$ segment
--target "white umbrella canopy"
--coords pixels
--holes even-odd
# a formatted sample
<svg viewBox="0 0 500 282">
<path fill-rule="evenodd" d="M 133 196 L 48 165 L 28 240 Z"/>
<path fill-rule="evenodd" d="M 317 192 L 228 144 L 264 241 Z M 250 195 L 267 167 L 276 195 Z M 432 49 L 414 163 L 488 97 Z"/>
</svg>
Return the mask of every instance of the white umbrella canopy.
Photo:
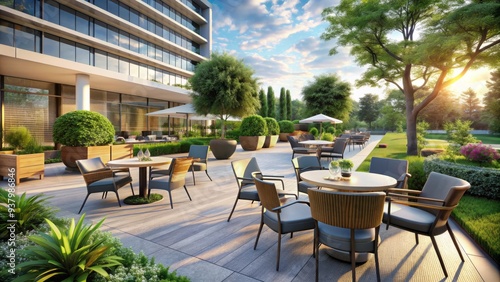
<svg viewBox="0 0 500 282">
<path fill-rule="evenodd" d="M 152 116 L 161 116 L 165 117 L 168 116 L 176 118 L 184 118 L 192 120 L 216 120 L 220 117 L 212 114 L 206 115 L 201 115 L 197 114 L 192 104 L 185 104 L 178 106 L 174 107 L 153 112 L 148 113 L 145 115 Z M 240 121 L 241 119 L 235 117 L 229 116 L 227 120 L 230 121 Z"/>
<path fill-rule="evenodd" d="M 320 135 L 322 131 L 322 123 L 324 122 L 328 122 L 334 124 L 343 123 L 343 121 L 323 114 L 317 114 L 317 115 L 298 121 L 301 123 L 320 123 Z"/>
</svg>

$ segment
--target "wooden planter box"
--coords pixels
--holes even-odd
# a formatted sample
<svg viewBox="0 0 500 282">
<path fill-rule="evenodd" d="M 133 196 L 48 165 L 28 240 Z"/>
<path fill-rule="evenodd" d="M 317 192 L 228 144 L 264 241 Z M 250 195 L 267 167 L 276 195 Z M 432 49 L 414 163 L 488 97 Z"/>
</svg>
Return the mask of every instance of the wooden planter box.
<svg viewBox="0 0 500 282">
<path fill-rule="evenodd" d="M 110 159 L 111 150 L 110 145 L 106 145 L 102 146 L 79 147 L 63 146 L 61 149 L 61 157 L 62 161 L 68 169 L 78 171 L 77 165 L 76 164 L 76 160 L 85 159 L 89 159 L 97 157 L 100 157 L 103 163 L 107 163 Z"/>
<path fill-rule="evenodd" d="M 17 186 L 20 182 L 20 179 L 34 176 L 38 175 L 40 179 L 44 179 L 44 153 L 39 153 L 35 154 L 18 155 L 10 154 L 0 154 L 0 180 L 3 180 L 4 177 L 11 177 L 15 179 L 15 183 Z"/>
<path fill-rule="evenodd" d="M 128 159 L 133 157 L 133 148 L 134 148 L 133 144 L 120 144 L 118 145 L 114 145 L 110 146 L 110 158 L 111 160 L 120 159 Z"/>
</svg>

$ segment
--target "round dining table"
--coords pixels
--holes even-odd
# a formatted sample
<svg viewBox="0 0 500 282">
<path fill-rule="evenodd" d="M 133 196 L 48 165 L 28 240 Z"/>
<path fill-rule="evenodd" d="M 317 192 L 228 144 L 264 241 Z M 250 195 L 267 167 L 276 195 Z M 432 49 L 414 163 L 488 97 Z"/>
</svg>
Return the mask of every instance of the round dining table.
<svg viewBox="0 0 500 282">
<path fill-rule="evenodd" d="M 334 142 L 333 141 L 319 140 L 306 140 L 298 142 L 300 144 L 310 146 L 315 146 L 317 150 L 317 155 L 319 156 L 321 153 L 321 147 L 326 146 L 328 146 L 334 144 Z"/>
<path fill-rule="evenodd" d="M 145 161 L 139 161 L 139 159 L 135 157 L 134 158 L 126 159 L 111 160 L 106 164 L 110 167 L 128 167 L 126 168 L 139 167 L 139 195 L 145 198 L 147 195 L 147 168 L 153 166 L 157 166 L 169 164 L 172 162 L 172 158 L 166 157 L 156 156 L 158 157 L 151 157 L 151 160 Z"/>
<path fill-rule="evenodd" d="M 351 177 L 347 178 L 331 177 L 329 170 L 314 170 L 301 173 L 300 176 L 302 180 L 319 187 L 331 188 L 342 191 L 359 192 L 383 191 L 396 186 L 397 180 L 392 177 L 380 174 L 365 172 L 352 172 Z"/>
</svg>

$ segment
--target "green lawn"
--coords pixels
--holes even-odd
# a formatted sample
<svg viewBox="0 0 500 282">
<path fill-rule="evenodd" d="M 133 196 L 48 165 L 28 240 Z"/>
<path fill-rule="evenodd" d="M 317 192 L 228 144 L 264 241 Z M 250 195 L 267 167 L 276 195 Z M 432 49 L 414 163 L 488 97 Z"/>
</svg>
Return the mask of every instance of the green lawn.
<svg viewBox="0 0 500 282">
<path fill-rule="evenodd" d="M 490 135 L 474 135 L 474 137 L 481 141 L 482 141 L 483 144 L 500 144 L 500 135 L 494 135 L 496 136 Z M 432 139 L 447 140 L 447 135 L 445 134 L 426 134 L 425 137 L 427 139 Z"/>
<path fill-rule="evenodd" d="M 497 263 L 500 263 L 500 201 L 487 199 L 465 195 L 461 200 L 459 205 L 453 212 L 452 216 L 470 235 Z M 403 133 L 389 133 L 384 136 L 380 142 L 388 145 L 387 148 L 375 148 L 372 152 L 358 168 L 359 171 L 368 171 L 371 158 L 375 156 L 400 159 L 407 159 L 409 162 L 409 171 L 412 176 L 408 182 L 408 188 L 421 190 L 426 179 L 423 169 L 423 162 L 424 158 L 413 156 L 408 157 L 406 154 L 406 135 Z M 439 135 L 433 134 L 425 137 L 431 139 L 433 145 L 439 146 L 446 145 L 446 141 L 442 142 L 442 138 L 446 139 L 446 135 Z M 492 144 L 500 144 L 500 137 L 495 137 L 480 135 L 477 139 L 486 140 Z"/>
</svg>

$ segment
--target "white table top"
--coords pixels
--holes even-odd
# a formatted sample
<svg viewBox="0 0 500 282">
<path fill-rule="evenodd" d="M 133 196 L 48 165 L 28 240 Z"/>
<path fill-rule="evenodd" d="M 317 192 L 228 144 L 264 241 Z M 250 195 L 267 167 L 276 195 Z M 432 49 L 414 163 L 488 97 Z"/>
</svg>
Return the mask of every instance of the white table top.
<svg viewBox="0 0 500 282">
<path fill-rule="evenodd" d="M 307 140 L 298 142 L 299 144 L 310 145 L 319 145 L 317 146 L 324 145 L 328 145 L 333 144 L 335 143 L 331 141 L 321 140 Z"/>
<path fill-rule="evenodd" d="M 163 165 L 168 164 L 172 162 L 172 158 L 168 157 L 151 157 L 152 161 L 140 161 L 136 158 L 138 157 L 132 157 L 134 158 L 126 159 L 112 160 L 107 163 L 108 166 L 113 167 L 146 167 L 158 165 Z"/>
<path fill-rule="evenodd" d="M 365 172 L 353 172 L 349 180 L 331 180 L 330 175 L 328 170 L 314 170 L 301 173 L 300 175 L 303 180 L 314 185 L 321 187 L 331 188 L 340 190 L 364 192 L 373 191 L 383 191 L 396 186 L 397 180 L 391 177 L 385 175 Z"/>
</svg>

